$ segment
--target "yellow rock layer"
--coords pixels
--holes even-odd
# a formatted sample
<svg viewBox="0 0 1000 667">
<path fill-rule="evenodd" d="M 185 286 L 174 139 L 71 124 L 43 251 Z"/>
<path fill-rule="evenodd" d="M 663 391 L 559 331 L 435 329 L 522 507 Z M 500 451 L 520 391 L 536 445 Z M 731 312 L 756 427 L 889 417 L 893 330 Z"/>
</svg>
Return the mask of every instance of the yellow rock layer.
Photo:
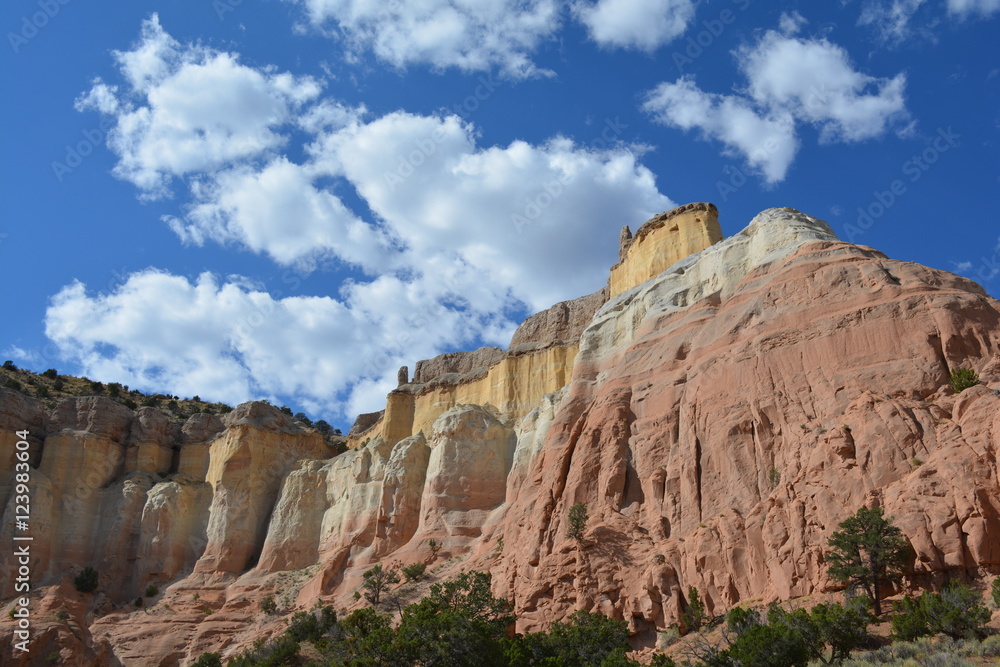
<svg viewBox="0 0 1000 667">
<path fill-rule="evenodd" d="M 506 357 L 489 369 L 485 377 L 454 385 L 433 387 L 417 395 L 399 391 L 389 394 L 384 419 L 347 445 L 355 447 L 379 434 L 389 443 L 394 443 L 421 431 L 429 437 L 434 422 L 441 414 L 458 404 L 492 405 L 516 421 L 535 408 L 543 396 L 559 389 L 569 382 L 578 346 L 556 346 L 521 355 Z"/>
<path fill-rule="evenodd" d="M 666 219 L 661 226 L 643 227 L 638 230 L 623 260 L 611 269 L 609 284 L 609 299 L 614 297 L 658 275 L 678 261 L 690 255 L 701 251 L 722 240 L 717 211 L 713 207 L 706 209 L 697 209 L 685 211 Z"/>
</svg>

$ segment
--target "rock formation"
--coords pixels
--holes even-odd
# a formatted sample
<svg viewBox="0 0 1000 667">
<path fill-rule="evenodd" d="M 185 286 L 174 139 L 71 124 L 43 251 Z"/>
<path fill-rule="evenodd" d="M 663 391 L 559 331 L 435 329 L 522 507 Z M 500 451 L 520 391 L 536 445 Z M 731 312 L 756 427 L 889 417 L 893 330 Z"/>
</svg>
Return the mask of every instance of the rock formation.
<svg viewBox="0 0 1000 667">
<path fill-rule="evenodd" d="M 0 390 L 0 456 L 13 461 L 13 429 L 32 432 L 34 562 L 39 610 L 68 609 L 73 630 L 39 619 L 37 640 L 68 664 L 185 665 L 208 649 L 229 654 L 284 626 L 258 610 L 264 595 L 279 595 L 286 613 L 322 602 L 349 609 L 365 570 L 375 563 L 429 562 L 429 539 L 444 544 L 434 577 L 474 568 L 492 572 L 495 591 L 514 602 L 519 631 L 537 630 L 582 608 L 627 620 L 635 647 L 647 647 L 679 617 L 688 587 L 695 586 L 713 614 L 750 599 L 764 603 L 832 590 L 822 558 L 829 533 L 861 505 L 882 505 L 902 529 L 915 550 L 907 581 L 918 586 L 953 570 L 977 577 L 1000 572 L 1000 304 L 974 283 L 946 272 L 889 259 L 873 249 L 840 242 L 825 223 L 790 209 L 769 209 L 733 237 L 721 241 L 714 206 L 697 204 L 655 217 L 631 236 L 622 232 L 621 255 L 606 290 L 555 306 L 524 321 L 506 350 L 488 348 L 417 362 L 412 379 L 388 394 L 385 412 L 359 416 L 349 435 L 352 449 L 334 458 L 318 434 L 264 404 L 250 403 L 225 416 L 197 415 L 178 428 L 146 408 L 133 412 L 106 398 L 67 399 L 51 410 L 14 392 Z M 71 576 L 86 564 L 101 571 L 101 592 L 94 600 L 72 591 Z M 568 508 L 582 501 L 591 515 L 581 541 L 566 537 Z M 982 383 L 956 396 L 947 383 L 950 369 L 977 369 Z M 122 606 L 149 582 L 161 585 L 161 596 L 139 615 Z M 0 589 L 11 595 L 10 562 L 0 562 Z M 8 655 L 11 624 L 3 622 L 0 631 Z M 1 538 L 10 541 L 10 503 Z"/>
</svg>

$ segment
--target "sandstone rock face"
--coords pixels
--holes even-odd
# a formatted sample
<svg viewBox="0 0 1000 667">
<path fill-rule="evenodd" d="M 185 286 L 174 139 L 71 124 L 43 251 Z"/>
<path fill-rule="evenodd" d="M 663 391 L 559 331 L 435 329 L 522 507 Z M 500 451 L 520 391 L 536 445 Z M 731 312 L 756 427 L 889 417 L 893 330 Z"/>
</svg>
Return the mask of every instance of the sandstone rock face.
<svg viewBox="0 0 1000 667">
<path fill-rule="evenodd" d="M 47 429 L 47 416 L 41 402 L 6 389 L 0 389 L 0 502 L 6 505 L 15 468 L 17 450 L 16 445 L 21 439 L 16 433 L 28 431 L 30 463 L 36 467 L 40 459 L 42 439 Z"/>
<path fill-rule="evenodd" d="M 323 459 L 330 451 L 318 432 L 301 428 L 275 408 L 259 403 L 246 403 L 225 416 L 226 433 L 211 443 L 209 468 L 205 480 L 214 488 L 207 529 L 207 546 L 196 567 L 199 572 L 241 572 L 247 569 L 250 559 L 261 552 L 271 512 L 277 500 L 282 481 L 299 459 Z"/>
<path fill-rule="evenodd" d="M 45 649 L 59 651 L 62 664 L 184 665 L 209 649 L 231 656 L 259 636 L 284 631 L 283 619 L 260 619 L 259 602 L 267 594 L 282 595 L 290 609 L 310 609 L 317 600 L 350 609 L 364 572 L 375 563 L 430 562 L 429 538 L 445 544 L 433 576 L 445 578 L 466 567 L 489 570 L 497 593 L 513 600 L 521 632 L 540 629 L 582 608 L 627 620 L 635 647 L 647 647 L 680 616 L 684 592 L 694 585 L 713 615 L 747 600 L 763 603 L 832 590 L 823 558 L 827 539 L 840 521 L 863 505 L 882 505 L 909 538 L 916 555 L 907 579 L 918 587 L 949 570 L 975 575 L 1000 568 L 1000 304 L 976 285 L 955 275 L 889 259 L 872 249 L 840 242 L 825 223 L 790 209 L 765 210 L 741 234 L 705 247 L 677 262 L 674 223 L 710 217 L 714 210 L 700 205 L 656 218 L 623 242 L 617 294 L 584 297 L 528 318 L 507 352 L 497 350 L 418 363 L 413 380 L 390 393 L 384 413 L 362 421 L 352 450 L 333 458 L 319 435 L 264 404 L 245 404 L 226 416 L 192 418 L 178 431 L 155 416 L 126 414 L 106 399 L 71 399 L 48 414 L 36 403 L 0 390 L 0 454 L 10 455 L 10 429 L 30 423 L 38 469 L 32 472 L 33 571 L 39 574 L 38 604 L 54 613 L 57 596 L 66 597 L 73 632 L 54 622 L 38 625 Z M 100 569 L 103 597 L 87 604 L 72 591 L 72 575 L 86 564 Z M 955 397 L 947 383 L 950 368 L 976 368 L 983 382 Z M 591 515 L 581 542 L 566 538 L 568 509 L 582 501 Z M 152 581 L 163 591 L 141 614 L 120 606 Z M 11 595 L 9 551 L 0 553 L 0 589 Z M 7 504 L 0 539 L 9 541 L 14 506 Z M 158 448 L 171 451 L 171 463 L 164 476 Z M 0 641 L 9 643 L 11 625 L 0 619 Z"/>
<path fill-rule="evenodd" d="M 467 375 L 472 374 L 481 375 L 488 369 L 500 361 L 504 356 L 504 351 L 497 347 L 488 346 L 470 352 L 446 353 L 429 360 L 417 361 L 412 382 L 419 384 L 429 383 L 445 375 Z"/>
<path fill-rule="evenodd" d="M 372 413 L 366 413 L 358 415 L 348 433 L 348 437 L 353 438 L 359 436 L 380 421 L 383 417 L 385 410 Z"/>
<path fill-rule="evenodd" d="M 780 600 L 828 589 L 823 553 L 829 533 L 862 504 L 883 504 L 911 540 L 917 555 L 912 577 L 958 568 L 972 571 L 997 564 L 1000 499 L 995 458 L 1000 397 L 988 388 L 973 388 L 955 400 L 947 386 L 949 369 L 964 365 L 980 369 L 989 385 L 1000 360 L 1000 305 L 975 284 L 954 275 L 888 259 L 876 251 L 838 242 L 825 224 L 788 209 L 763 212 L 743 233 L 684 261 L 650 281 L 607 302 L 583 336 L 572 383 L 523 484 L 506 512 L 504 539 L 509 546 L 494 571 L 499 592 L 513 598 L 524 630 L 540 627 L 579 608 L 598 609 L 628 620 L 640 644 L 679 618 L 682 591 L 695 585 L 713 614 L 744 600 Z M 582 546 L 565 538 L 568 508 L 584 501 L 592 517 Z"/>
<path fill-rule="evenodd" d="M 685 205 L 659 215 L 644 223 L 630 239 L 624 230 L 620 241 L 620 261 L 611 270 L 608 286 L 608 297 L 614 297 L 656 276 L 676 262 L 702 250 L 722 240 L 721 228 L 718 222 L 718 211 L 713 204 L 695 203 Z"/>
<path fill-rule="evenodd" d="M 495 415 L 480 406 L 461 405 L 450 409 L 435 422 L 430 442 L 430 456 L 422 498 L 419 532 L 474 537 L 478 536 L 488 514 L 505 501 L 507 476 L 510 471 L 517 442 L 514 430 L 500 422 Z"/>
<path fill-rule="evenodd" d="M 571 301 L 561 302 L 544 311 L 527 318 L 515 332 L 510 343 L 511 353 L 522 353 L 533 349 L 555 345 L 577 345 L 583 330 L 590 324 L 594 314 L 607 300 L 607 287 L 594 293 Z"/>
</svg>

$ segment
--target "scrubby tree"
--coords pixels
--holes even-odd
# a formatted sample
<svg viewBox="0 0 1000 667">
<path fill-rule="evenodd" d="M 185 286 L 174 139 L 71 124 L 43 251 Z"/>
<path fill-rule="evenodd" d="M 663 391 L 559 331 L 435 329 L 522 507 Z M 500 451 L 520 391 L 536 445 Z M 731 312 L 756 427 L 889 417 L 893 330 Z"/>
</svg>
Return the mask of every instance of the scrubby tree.
<svg viewBox="0 0 1000 667">
<path fill-rule="evenodd" d="M 423 577 L 427 566 L 422 562 L 417 562 L 402 568 L 402 571 L 408 582 L 416 581 Z"/>
<path fill-rule="evenodd" d="M 833 533 L 828 541 L 830 549 L 825 558 L 829 565 L 828 572 L 833 579 L 861 588 L 873 602 L 875 616 L 881 616 L 882 591 L 885 586 L 899 582 L 909 551 L 909 545 L 901 530 L 884 517 L 882 508 L 862 508 L 839 524 L 840 530 Z"/>
<path fill-rule="evenodd" d="M 221 654 L 209 652 L 201 655 L 195 663 L 193 663 L 192 667 L 222 667 Z"/>
<path fill-rule="evenodd" d="M 952 580 L 939 592 L 924 591 L 919 598 L 906 597 L 895 605 L 896 613 L 892 619 L 892 633 L 895 638 L 908 641 L 920 636 L 935 634 L 945 634 L 955 639 L 976 637 L 991 617 L 990 611 L 982 602 L 982 594 L 959 580 Z"/>
<path fill-rule="evenodd" d="M 687 631 L 698 631 L 704 623 L 706 613 L 705 604 L 700 598 L 697 589 L 692 586 L 688 589 L 687 605 L 682 615 L 682 619 L 686 627 Z"/>
<path fill-rule="evenodd" d="M 98 587 L 99 579 L 98 572 L 93 568 L 89 566 L 83 569 L 74 579 L 74 583 L 76 590 L 82 593 L 89 593 L 94 591 Z"/>
<path fill-rule="evenodd" d="M 428 596 L 419 602 L 408 606 L 403 612 L 397 634 L 397 644 L 404 660 L 401 664 L 427 665 L 494 665 L 498 667 L 509 664 L 504 655 L 504 642 L 514 621 L 509 602 L 492 594 L 490 575 L 480 572 L 467 572 L 450 581 L 433 585 Z"/>
<path fill-rule="evenodd" d="M 380 563 L 362 574 L 364 579 L 362 586 L 365 590 L 364 597 L 371 605 L 378 605 L 382 600 L 383 594 L 393 585 L 398 584 L 400 580 L 398 575 L 394 569 L 384 569 Z"/>
<path fill-rule="evenodd" d="M 431 538 L 428 542 L 428 547 L 431 552 L 432 560 L 436 558 L 438 554 L 442 547 L 442 543 L 435 539 Z"/>
<path fill-rule="evenodd" d="M 955 394 L 959 394 L 965 390 L 979 384 L 980 379 L 977 373 L 972 368 L 955 368 L 950 371 L 949 383 Z"/>
<path fill-rule="evenodd" d="M 578 541 L 582 539 L 586 524 L 589 518 L 585 503 L 576 503 L 571 507 L 569 511 L 567 536 Z"/>
<path fill-rule="evenodd" d="M 629 650 L 627 625 L 624 621 L 612 619 L 601 614 L 578 609 L 566 623 L 560 622 L 553 623 L 548 632 L 531 633 L 523 638 L 524 646 L 531 665 L 556 665 L 570 667 L 582 667 L 590 665 L 610 666 L 636 664 L 626 659 L 625 652 Z"/>
</svg>

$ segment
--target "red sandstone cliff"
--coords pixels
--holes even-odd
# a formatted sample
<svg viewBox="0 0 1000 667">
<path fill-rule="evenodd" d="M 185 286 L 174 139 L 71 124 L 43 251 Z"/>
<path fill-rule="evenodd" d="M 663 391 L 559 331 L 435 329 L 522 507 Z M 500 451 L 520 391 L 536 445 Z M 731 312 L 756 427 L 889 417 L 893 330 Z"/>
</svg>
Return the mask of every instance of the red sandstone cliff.
<svg viewBox="0 0 1000 667">
<path fill-rule="evenodd" d="M 604 292 L 529 321 L 518 342 L 544 349 L 546 331 L 578 349 L 568 386 L 540 398 L 526 415 L 506 413 L 496 405 L 455 405 L 433 420 L 433 428 L 396 440 L 378 434 L 357 449 L 327 460 L 322 440 L 263 405 L 247 404 L 218 424 L 171 433 L 150 414 L 137 415 L 105 400 L 66 403 L 50 413 L 15 393 L 0 393 L 0 456 L 12 455 L 10 432 L 28 421 L 39 437 L 33 444 L 40 509 L 48 531 L 39 542 L 36 628 L 47 655 L 58 651 L 66 664 L 185 665 L 207 649 L 230 652 L 284 626 L 259 612 L 259 599 L 274 592 L 287 612 L 321 601 L 348 608 L 364 570 L 376 562 L 429 560 L 428 539 L 445 544 L 432 569 L 438 578 L 468 567 L 492 571 L 496 591 L 514 601 L 521 630 L 536 629 L 584 607 L 628 620 L 638 647 L 678 620 L 682 592 L 695 585 L 714 614 L 740 601 L 786 599 L 830 589 L 822 553 L 830 531 L 863 503 L 884 505 L 914 546 L 911 584 L 950 570 L 992 576 L 1000 565 L 1000 394 L 1000 304 L 972 282 L 948 273 L 889 259 L 875 250 L 839 242 L 824 223 L 789 209 L 770 209 L 734 237 L 711 245 L 605 302 Z M 102 570 L 102 594 L 91 600 L 72 591 L 71 574 L 88 564 Z M 977 369 L 984 383 L 955 397 L 948 385 L 948 370 L 962 366 Z M 568 508 L 586 502 L 591 519 L 582 542 L 565 538 Z M 143 612 L 123 604 L 150 581 L 162 591 Z M 432 380 L 449 390 L 433 364 L 422 364 L 414 381 Z M 483 382 L 460 374 L 462 359 L 438 363 L 459 382 Z M 1 649 L 9 656 L 11 624 L 3 618 Z M 622 250 L 631 280 L 643 269 Z M 53 618 L 60 607 L 72 614 L 68 625 Z M 598 309 L 583 328 L 578 313 Z M 643 251 L 669 242 L 649 237 Z"/>
</svg>

